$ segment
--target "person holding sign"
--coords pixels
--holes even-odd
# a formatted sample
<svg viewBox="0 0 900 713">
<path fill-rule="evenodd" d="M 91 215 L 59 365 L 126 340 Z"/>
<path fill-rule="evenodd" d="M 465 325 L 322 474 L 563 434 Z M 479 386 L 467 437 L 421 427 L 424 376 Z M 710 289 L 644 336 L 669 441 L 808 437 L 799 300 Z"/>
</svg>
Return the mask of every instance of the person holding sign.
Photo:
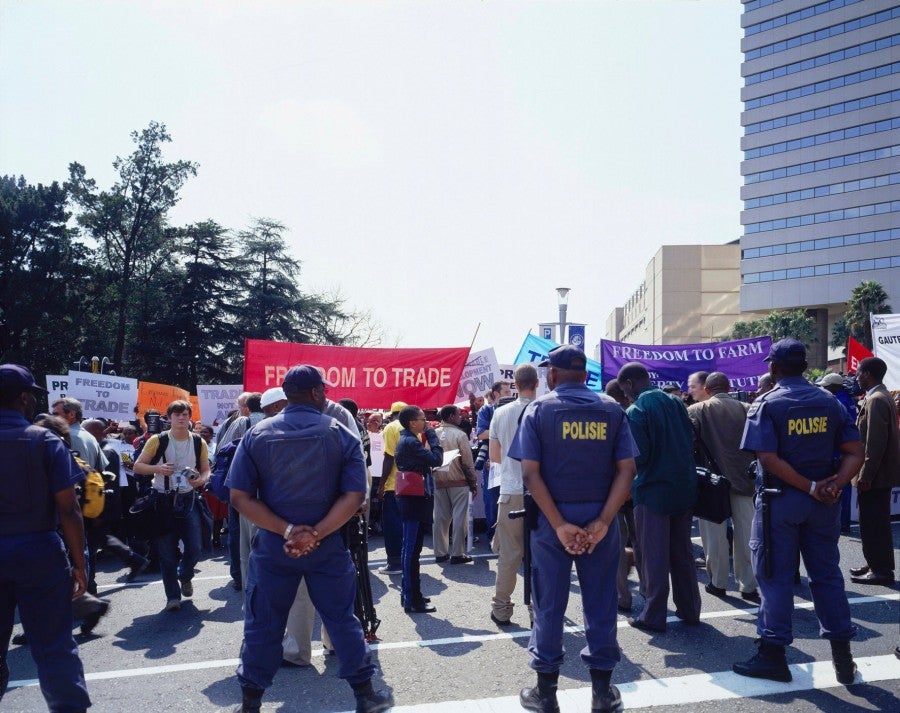
<svg viewBox="0 0 900 713">
<path fill-rule="evenodd" d="M 474 495 L 477 491 L 477 478 L 468 439 L 459 426 L 461 419 L 460 409 L 453 405 L 446 405 L 438 412 L 442 423 L 436 431 L 446 458 L 452 450 L 456 454 L 450 462 L 433 470 L 435 482 L 434 521 L 432 530 L 435 561 L 441 563 L 449 560 L 451 564 L 464 564 L 474 561 L 465 552 L 469 497 L 470 492 Z M 449 540 L 451 523 L 453 535 L 452 549 Z"/>
</svg>

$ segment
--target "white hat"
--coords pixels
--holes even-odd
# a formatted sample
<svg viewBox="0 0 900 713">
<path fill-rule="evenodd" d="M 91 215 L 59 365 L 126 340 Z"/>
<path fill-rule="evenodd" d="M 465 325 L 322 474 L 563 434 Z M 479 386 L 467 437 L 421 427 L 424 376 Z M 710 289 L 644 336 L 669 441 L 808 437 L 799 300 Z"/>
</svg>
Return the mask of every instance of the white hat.
<svg viewBox="0 0 900 713">
<path fill-rule="evenodd" d="M 817 381 L 817 385 L 824 386 L 843 386 L 843 378 L 840 374 L 834 373 L 828 373 Z"/>
<path fill-rule="evenodd" d="M 281 387 L 275 387 L 267 390 L 262 394 L 260 405 L 261 408 L 265 408 L 281 400 L 286 400 L 286 395 Z"/>
</svg>

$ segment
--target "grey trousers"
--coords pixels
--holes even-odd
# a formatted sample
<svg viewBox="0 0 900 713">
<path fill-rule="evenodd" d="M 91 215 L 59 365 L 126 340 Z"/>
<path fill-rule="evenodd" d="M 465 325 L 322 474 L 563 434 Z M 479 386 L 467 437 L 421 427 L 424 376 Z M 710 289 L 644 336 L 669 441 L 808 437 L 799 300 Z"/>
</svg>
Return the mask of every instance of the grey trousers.
<svg viewBox="0 0 900 713">
<path fill-rule="evenodd" d="M 433 549 L 435 556 L 463 556 L 465 553 L 466 537 L 468 525 L 468 513 L 469 491 L 468 487 L 436 488 L 434 495 L 433 526 Z M 449 537 L 451 521 L 453 531 L 452 552 Z"/>
<path fill-rule="evenodd" d="M 635 505 L 634 509 L 636 532 L 641 551 L 641 581 L 646 594 L 644 607 L 638 619 L 652 626 L 665 629 L 666 625 L 668 599 L 670 590 L 669 581 L 671 576 L 671 588 L 677 616 L 688 622 L 699 622 L 701 603 L 691 540 L 692 512 L 689 510 L 669 515 L 661 515 L 642 505 Z"/>
</svg>

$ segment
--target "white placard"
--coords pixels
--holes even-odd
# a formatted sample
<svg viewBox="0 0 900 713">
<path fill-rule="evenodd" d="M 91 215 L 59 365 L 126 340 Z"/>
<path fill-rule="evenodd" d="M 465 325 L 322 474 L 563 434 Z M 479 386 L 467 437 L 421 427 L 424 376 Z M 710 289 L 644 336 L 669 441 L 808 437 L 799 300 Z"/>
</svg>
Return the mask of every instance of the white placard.
<svg viewBox="0 0 900 713">
<path fill-rule="evenodd" d="M 891 391 L 900 389 L 900 314 L 879 314 L 871 316 L 873 351 L 874 355 L 884 361 L 887 365 L 887 372 L 883 381 L 884 385 Z"/>
<path fill-rule="evenodd" d="M 49 405 L 62 397 L 73 397 L 82 403 L 84 418 L 101 418 L 118 421 L 129 421 L 135 418 L 134 412 L 138 398 L 138 380 L 130 378 L 87 372 L 70 371 L 68 375 L 46 375 Z"/>
<path fill-rule="evenodd" d="M 202 423 L 212 426 L 220 425 L 227 417 L 230 412 L 237 408 L 236 402 L 237 398 L 243 391 L 243 384 L 235 385 L 197 385 L 197 395 L 200 412 L 198 416 Z"/>
</svg>

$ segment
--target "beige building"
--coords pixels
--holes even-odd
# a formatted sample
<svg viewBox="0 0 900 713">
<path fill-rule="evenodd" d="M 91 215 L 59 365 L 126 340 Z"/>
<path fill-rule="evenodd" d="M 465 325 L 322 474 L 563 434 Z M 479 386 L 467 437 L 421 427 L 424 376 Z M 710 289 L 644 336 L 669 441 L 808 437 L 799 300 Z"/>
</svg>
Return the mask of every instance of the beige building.
<svg viewBox="0 0 900 713">
<path fill-rule="evenodd" d="M 728 335 L 734 323 L 740 320 L 740 244 L 736 241 L 725 245 L 671 245 L 661 247 L 648 264 L 644 281 L 624 305 L 615 309 L 606 320 L 604 338 L 616 341 L 649 345 L 699 343 L 717 341 Z"/>
</svg>

